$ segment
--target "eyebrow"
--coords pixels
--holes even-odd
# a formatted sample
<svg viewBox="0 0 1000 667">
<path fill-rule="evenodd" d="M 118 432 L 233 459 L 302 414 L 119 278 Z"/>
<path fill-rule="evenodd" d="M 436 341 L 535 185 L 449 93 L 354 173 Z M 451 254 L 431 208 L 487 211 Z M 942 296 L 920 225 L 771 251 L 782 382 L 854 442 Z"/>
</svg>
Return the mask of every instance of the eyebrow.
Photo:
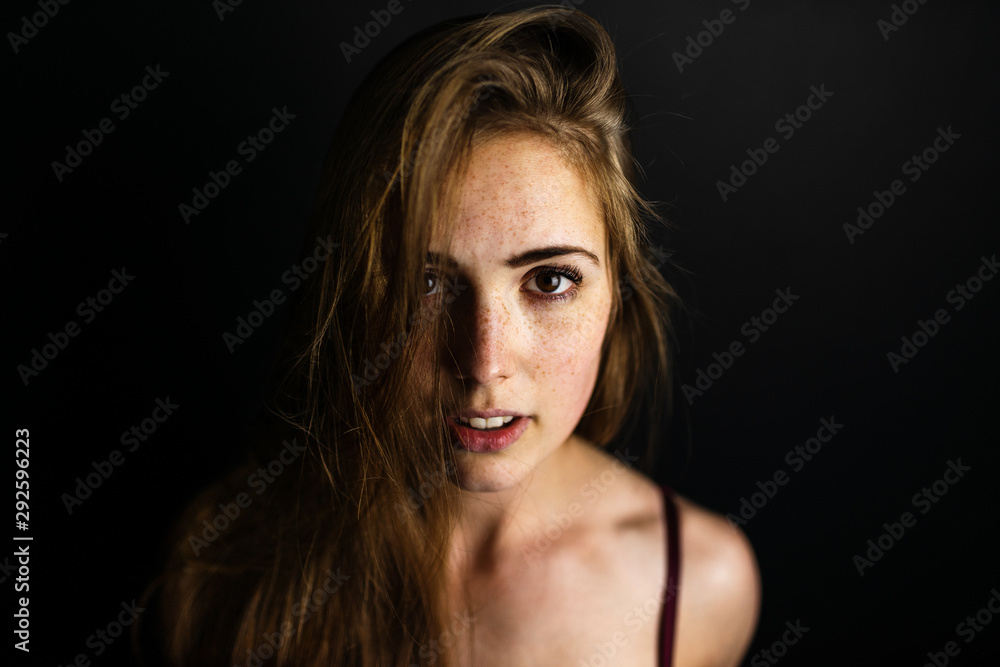
<svg viewBox="0 0 1000 667">
<path fill-rule="evenodd" d="M 513 256 L 505 261 L 505 265 L 509 268 L 519 268 L 555 257 L 576 254 L 582 255 L 590 259 L 597 267 L 601 266 L 598 256 L 585 248 L 578 246 L 551 246 L 535 249 Z M 440 265 L 443 259 L 438 253 L 428 252 L 427 257 L 427 263 L 433 265 Z M 454 268 L 458 266 L 456 261 L 449 257 L 444 262 L 450 267 Z"/>
</svg>

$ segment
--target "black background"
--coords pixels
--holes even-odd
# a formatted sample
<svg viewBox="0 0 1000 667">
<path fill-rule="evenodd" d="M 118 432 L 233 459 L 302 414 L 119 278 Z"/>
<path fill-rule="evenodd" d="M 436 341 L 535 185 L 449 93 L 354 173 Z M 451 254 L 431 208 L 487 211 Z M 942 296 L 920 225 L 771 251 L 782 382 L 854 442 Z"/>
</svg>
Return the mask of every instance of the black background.
<svg viewBox="0 0 1000 667">
<path fill-rule="evenodd" d="M 768 664 L 760 652 L 780 640 L 787 620 L 810 629 L 778 662 L 785 664 L 923 664 L 952 640 L 962 649 L 952 665 L 985 665 L 1000 645 L 1000 618 L 965 643 L 955 626 L 984 607 L 1000 578 L 996 547 L 997 327 L 1000 281 L 989 281 L 960 311 L 945 296 L 1000 250 L 993 198 L 997 188 L 996 4 L 929 0 L 885 39 L 877 24 L 894 12 L 889 2 L 647 2 L 587 0 L 575 4 L 605 24 L 618 46 L 635 113 L 637 158 L 644 171 L 640 185 L 675 227 L 660 240 L 676 266 L 663 267 L 693 313 L 682 329 L 682 366 L 688 383 L 735 339 L 747 349 L 690 407 L 691 444 L 677 443 L 659 478 L 708 508 L 731 514 L 779 469 L 790 477 L 744 527 L 757 552 L 764 583 L 763 616 L 745 664 Z M 98 657 L 86 639 L 141 593 L 162 565 L 165 532 L 184 503 L 243 456 L 248 424 L 290 308 L 285 303 L 231 354 L 221 337 L 275 288 L 291 294 L 281 275 L 314 248 L 305 231 L 325 149 L 347 99 L 378 59 L 417 30 L 450 17 L 524 5 L 402 0 L 403 10 L 348 63 L 339 47 L 387 3 L 245 2 L 222 14 L 211 4 L 69 3 L 15 51 L 5 39 L 5 202 L 0 241 L 6 378 L 3 420 L 12 473 L 15 428 L 31 433 L 31 650 L 30 664 L 69 664 L 82 652 L 99 664 L 132 664 L 124 636 Z M 231 159 L 239 159 L 244 170 L 187 225 L 177 208 Z M 27 386 L 16 369 L 72 319 L 82 330 Z M 952 319 L 896 373 L 886 357 L 941 307 Z M 716 186 L 770 136 L 781 148 L 724 203 Z M 60 183 L 51 166 L 107 116 L 116 128 Z M 70 515 L 61 499 L 116 448 L 125 461 Z M 275 106 L 296 116 L 251 164 L 237 155 L 237 145 L 267 123 Z M 907 510 L 917 522 L 861 577 L 853 561 Z M 119 435 L 150 415 L 158 397 L 181 406 L 134 452 L 123 451 Z M 898 178 L 907 190 L 852 244 L 843 228 Z M 157 65 L 169 74 L 127 118 L 119 121 L 110 104 Z M 742 324 L 771 305 L 779 287 L 800 297 L 755 343 L 741 333 Z M 736 17 L 681 73 L 672 57 L 726 8 Z M 972 468 L 924 515 L 910 501 L 958 459 Z M 98 293 L 123 266 L 135 279 L 89 324 L 76 312 L 77 304 Z M 794 471 L 784 455 L 814 435 L 823 417 L 845 425 L 801 470 Z M 914 183 L 900 170 L 948 127 L 961 137 Z M 834 94 L 788 139 L 776 131 L 774 122 L 806 102 L 812 85 Z M 38 4 L 18 1 L 6 5 L 0 28 L 19 32 Z M 9 543 L 0 585 L 15 600 Z"/>
</svg>

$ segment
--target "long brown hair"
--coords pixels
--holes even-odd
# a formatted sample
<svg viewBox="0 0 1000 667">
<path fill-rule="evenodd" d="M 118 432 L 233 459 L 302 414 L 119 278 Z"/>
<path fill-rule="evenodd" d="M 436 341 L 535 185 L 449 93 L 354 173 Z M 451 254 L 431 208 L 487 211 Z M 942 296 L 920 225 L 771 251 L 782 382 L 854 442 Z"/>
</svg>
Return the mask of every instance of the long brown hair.
<svg viewBox="0 0 1000 667">
<path fill-rule="evenodd" d="M 423 300 L 426 256 L 432 233 L 448 239 L 456 183 L 476 142 L 505 133 L 532 132 L 550 139 L 583 174 L 604 210 L 612 275 L 616 285 L 597 386 L 576 432 L 600 447 L 634 435 L 638 423 L 649 425 L 654 407 L 671 405 L 668 313 L 676 298 L 644 254 L 647 222 L 658 217 L 635 189 L 626 122 L 626 102 L 612 40 L 598 23 L 578 10 L 550 7 L 449 22 L 419 34 L 394 51 L 371 74 L 350 103 L 330 149 L 311 236 L 337 248 L 297 310 L 295 354 L 274 402 L 289 432 L 258 450 L 254 464 L 203 494 L 178 523 L 161 593 L 167 655 L 173 664 L 378 665 L 447 664 L 450 658 L 437 641 L 455 626 L 443 596 L 443 560 L 453 523 L 458 490 L 450 481 L 451 447 L 440 416 L 440 390 L 418 391 L 411 377 L 416 341 L 438 338 L 448 318 L 436 317 L 463 287 L 453 284 L 430 306 Z M 254 470 L 270 461 L 291 459 L 260 494 L 247 488 Z"/>
</svg>

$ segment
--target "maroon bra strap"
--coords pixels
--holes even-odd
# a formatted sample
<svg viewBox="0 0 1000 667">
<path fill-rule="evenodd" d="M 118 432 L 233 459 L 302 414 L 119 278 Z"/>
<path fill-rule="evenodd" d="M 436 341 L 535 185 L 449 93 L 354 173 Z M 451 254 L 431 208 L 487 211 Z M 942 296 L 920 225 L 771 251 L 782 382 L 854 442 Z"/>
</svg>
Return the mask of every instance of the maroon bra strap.
<svg viewBox="0 0 1000 667">
<path fill-rule="evenodd" d="M 667 534 L 667 577 L 664 602 L 662 611 L 660 634 L 661 659 L 659 664 L 663 667 L 672 667 L 673 649 L 675 635 L 677 600 L 679 589 L 679 537 L 678 514 L 672 491 L 668 486 L 663 487 L 666 514 Z"/>
</svg>

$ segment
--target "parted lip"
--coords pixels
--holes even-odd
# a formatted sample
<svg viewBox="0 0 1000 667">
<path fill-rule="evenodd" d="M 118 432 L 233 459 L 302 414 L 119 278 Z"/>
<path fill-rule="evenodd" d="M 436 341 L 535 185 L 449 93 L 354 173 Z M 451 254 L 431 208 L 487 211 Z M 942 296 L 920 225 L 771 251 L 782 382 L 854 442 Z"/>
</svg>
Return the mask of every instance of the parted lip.
<svg viewBox="0 0 1000 667">
<path fill-rule="evenodd" d="M 487 419 L 492 417 L 511 416 L 516 418 L 525 416 L 518 412 L 513 410 L 498 408 L 499 409 L 479 410 L 465 410 L 454 413 L 448 415 L 449 418 L 459 418 L 467 421 L 472 418 L 480 418 Z"/>
</svg>

